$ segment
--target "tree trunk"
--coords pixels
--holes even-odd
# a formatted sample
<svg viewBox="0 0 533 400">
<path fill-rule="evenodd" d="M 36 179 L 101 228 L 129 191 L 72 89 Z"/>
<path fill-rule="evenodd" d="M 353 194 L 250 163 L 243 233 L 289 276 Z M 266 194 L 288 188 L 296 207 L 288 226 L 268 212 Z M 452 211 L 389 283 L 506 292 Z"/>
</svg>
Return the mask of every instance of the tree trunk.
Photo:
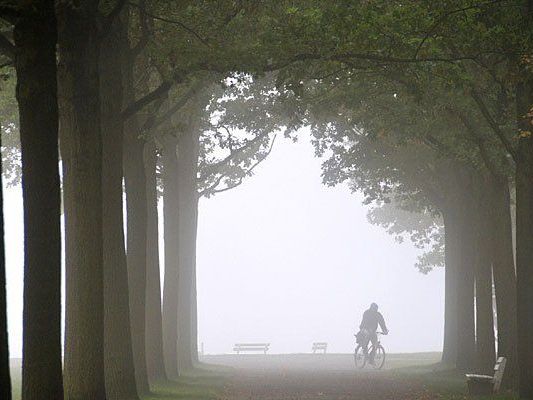
<svg viewBox="0 0 533 400">
<path fill-rule="evenodd" d="M 146 276 L 146 303 L 145 307 L 146 335 L 146 348 L 147 370 L 149 380 L 151 384 L 161 381 L 167 380 L 164 361 L 165 355 L 163 352 L 163 337 L 161 299 L 161 288 L 159 260 L 158 231 L 158 194 L 156 173 L 157 163 L 156 147 L 153 141 L 145 143 L 144 156 L 144 161 L 146 182 L 147 204 L 147 230 L 146 253 L 147 257 L 146 261 L 147 265 Z"/>
<path fill-rule="evenodd" d="M 458 237 L 460 242 L 460 259 L 457 288 L 458 332 L 457 359 L 456 366 L 459 372 L 471 371 L 475 363 L 475 334 L 474 311 L 474 266 L 476 254 L 475 251 L 475 234 L 473 227 L 472 214 L 475 210 L 472 203 L 471 189 L 466 189 L 461 207 L 460 234 Z"/>
<path fill-rule="evenodd" d="M 476 242 L 475 279 L 476 307 L 476 360 L 477 368 L 480 373 L 489 374 L 493 371 L 495 360 L 495 345 L 494 322 L 492 272 L 491 255 L 490 213 L 489 204 L 484 201 L 487 194 L 485 190 L 482 197 L 478 196 L 477 201 L 478 211 L 475 215 Z M 484 184 L 482 188 L 487 188 Z"/>
<path fill-rule="evenodd" d="M 4 235 L 4 224 L 3 212 L 0 213 L 0 314 L 0 398 L 7 400 L 12 400 L 11 387 L 10 369 L 9 360 L 9 352 L 7 318 L 7 303 L 6 280 L 5 250 Z M 3 183 L 0 173 L 0 210 L 3 210 Z M 1 156 L 0 159 L 0 172 L 1 168 Z M 1 134 L 0 136 L 0 148 L 1 146 Z"/>
<path fill-rule="evenodd" d="M 458 224 L 459 222 L 454 210 L 444 210 L 443 215 L 445 230 L 445 298 L 444 335 L 442 359 L 443 365 L 455 368 L 457 359 L 458 330 L 457 329 L 458 306 L 457 302 L 458 268 L 459 255 L 460 251 L 459 246 L 459 235 Z"/>
<path fill-rule="evenodd" d="M 193 270 L 192 295 L 192 350 L 193 366 L 197 366 L 199 363 L 198 334 L 198 310 L 197 305 L 198 301 L 197 294 L 197 270 L 196 253 L 195 255 Z M 197 196 L 195 207 L 195 229 L 194 238 L 195 244 L 197 239 L 198 223 L 198 198 Z M 195 254 L 196 252 L 196 246 L 195 248 Z"/>
<path fill-rule="evenodd" d="M 105 360 L 106 392 L 108 400 L 138 399 L 137 395 L 132 347 L 129 302 L 128 275 L 124 243 L 123 212 L 123 192 L 122 188 L 123 170 L 123 122 L 120 116 L 123 105 L 122 68 L 123 53 L 127 42 L 120 18 L 117 18 L 102 42 L 100 58 L 100 72 L 101 112 L 103 147 L 102 182 L 103 210 L 103 240 L 105 327 Z"/>
<path fill-rule="evenodd" d="M 193 326 L 193 274 L 195 273 L 197 216 L 197 172 L 199 137 L 193 122 L 187 131 L 182 133 L 178 141 L 178 254 L 179 277 L 178 286 L 178 369 L 179 373 L 193 368 L 193 347 L 192 340 Z"/>
<path fill-rule="evenodd" d="M 58 10 L 60 58 L 59 62 L 60 124 L 60 130 L 64 191 L 66 285 L 65 347 L 64 370 L 65 397 L 69 399 L 105 399 L 103 338 L 104 332 L 102 232 L 102 202 L 101 189 L 102 183 L 101 168 L 102 164 L 98 59 L 99 55 L 97 21 L 97 2 L 85 0 L 73 4 L 64 2 Z"/>
<path fill-rule="evenodd" d="M 178 200 L 177 169 L 176 140 L 172 137 L 166 137 L 163 152 L 164 208 L 164 241 L 165 263 L 163 300 L 163 349 L 165 357 L 165 367 L 166 373 L 169 379 L 177 379 L 178 375 L 177 346 L 177 330 L 178 316 L 177 312 L 178 294 L 178 256 L 176 247 L 178 242 Z"/>
<path fill-rule="evenodd" d="M 516 168 L 516 235 L 517 307 L 517 319 L 518 359 L 520 372 L 519 381 L 519 392 L 522 399 L 533 399 L 533 266 L 533 132 L 532 119 L 527 116 L 533 105 L 533 77 L 531 72 L 527 71 L 526 66 L 521 65 L 521 77 L 522 81 L 518 83 L 516 92 L 518 125 L 520 130 L 524 132 L 519 141 Z M 529 0 L 528 18 L 533 21 L 533 1 Z"/>
<path fill-rule="evenodd" d="M 24 278 L 22 399 L 63 399 L 63 391 L 61 348 L 61 252 L 58 135 L 57 79 L 56 58 L 57 28 L 53 1 L 42 0 L 36 2 L 30 7 L 21 10 L 22 16 L 15 25 L 14 36 L 16 45 L 17 99 L 19 107 L 22 162 L 22 183 L 24 206 Z"/>
<path fill-rule="evenodd" d="M 147 203 L 146 180 L 144 166 L 144 140 L 140 138 L 141 132 L 136 115 L 132 116 L 125 122 L 124 141 L 124 172 L 127 208 L 127 259 L 130 300 L 132 339 L 137 387 L 139 393 L 149 393 L 149 387 L 146 360 L 146 338 L 145 334 L 146 328 L 145 322 L 147 250 L 146 244 L 147 238 Z M 134 101 L 134 97 L 132 62 L 128 60 L 125 70 L 125 92 L 128 103 Z"/>
<path fill-rule="evenodd" d="M 496 296 L 497 326 L 498 356 L 503 356 L 507 358 L 507 363 L 503 381 L 504 386 L 510 388 L 516 388 L 518 384 L 518 374 L 516 332 L 516 280 L 513 249 L 511 211 L 509 187 L 507 179 L 494 181 L 491 202 L 492 242 L 491 240 L 494 283 Z"/>
</svg>

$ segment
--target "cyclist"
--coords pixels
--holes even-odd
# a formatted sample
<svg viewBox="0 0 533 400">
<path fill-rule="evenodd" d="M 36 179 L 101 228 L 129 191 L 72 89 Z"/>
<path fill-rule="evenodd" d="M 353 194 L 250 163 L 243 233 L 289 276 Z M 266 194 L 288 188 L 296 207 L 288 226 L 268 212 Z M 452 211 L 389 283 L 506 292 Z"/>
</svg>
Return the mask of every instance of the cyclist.
<svg viewBox="0 0 533 400">
<path fill-rule="evenodd" d="M 376 347 L 378 341 L 376 331 L 377 333 L 378 324 L 384 335 L 388 335 L 388 330 L 386 326 L 385 321 L 382 315 L 378 310 L 378 306 L 376 303 L 372 303 L 369 309 L 364 312 L 362 321 L 360 325 L 360 330 L 357 336 L 357 342 L 363 346 L 365 357 L 369 356 L 368 359 L 371 364 L 374 364 L 374 359 Z M 373 349 L 370 355 L 368 356 L 368 346 L 369 342 L 373 344 Z"/>
</svg>

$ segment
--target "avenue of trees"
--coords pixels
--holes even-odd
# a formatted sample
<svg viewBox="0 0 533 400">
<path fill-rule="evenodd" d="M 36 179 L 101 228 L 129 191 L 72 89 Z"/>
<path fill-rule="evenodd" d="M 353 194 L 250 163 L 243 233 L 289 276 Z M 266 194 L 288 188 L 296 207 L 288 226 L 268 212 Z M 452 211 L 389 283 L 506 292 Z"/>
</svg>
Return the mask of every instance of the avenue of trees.
<svg viewBox="0 0 533 400">
<path fill-rule="evenodd" d="M 317 155 L 324 157 L 323 178 L 327 186 L 346 182 L 373 206 L 369 219 L 398 237 L 407 238 L 428 250 L 416 265 L 424 273 L 435 267 L 445 267 L 445 323 L 442 368 L 489 373 L 498 354 L 509 359 L 504 385 L 533 400 L 533 0 L 494 0 L 439 2 L 374 0 L 210 1 L 37 0 L 29 1 L 1 0 L 0 5 L 0 103 L 3 179 L 22 183 L 24 211 L 23 399 L 137 399 L 158 382 L 176 381 L 182 373 L 198 366 L 196 299 L 196 237 L 199 200 L 239 186 L 269 154 L 278 135 L 294 138 L 298 129 L 310 125 Z M 11 399 L 7 332 L 4 245 L 2 239 L 0 251 L 0 399 Z M 61 348 L 61 245 L 65 246 L 65 343 Z M 163 200 L 165 265 L 159 265 L 158 198 Z M 165 271 L 163 288 L 159 280 L 161 267 Z"/>
</svg>

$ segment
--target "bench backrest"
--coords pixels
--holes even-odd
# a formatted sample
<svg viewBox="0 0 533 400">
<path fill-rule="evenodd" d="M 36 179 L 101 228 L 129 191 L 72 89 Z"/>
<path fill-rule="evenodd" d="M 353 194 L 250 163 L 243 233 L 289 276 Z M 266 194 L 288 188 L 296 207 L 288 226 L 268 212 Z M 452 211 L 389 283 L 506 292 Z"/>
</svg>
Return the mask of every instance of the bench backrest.
<svg viewBox="0 0 533 400">
<path fill-rule="evenodd" d="M 240 354 L 240 352 L 251 351 L 263 351 L 265 355 L 269 349 L 270 343 L 237 343 L 236 345 L 235 343 L 233 350 L 237 352 L 237 354 Z"/>
<path fill-rule="evenodd" d="M 268 348 L 270 345 L 270 343 L 239 343 L 235 344 L 235 347 L 253 347 L 264 348 Z"/>
<path fill-rule="evenodd" d="M 494 370 L 494 375 L 493 380 L 494 384 L 493 389 L 494 393 L 495 393 L 499 392 L 502 381 L 505 368 L 506 364 L 506 360 L 507 361 L 505 357 L 499 357 L 495 365 Z"/>
</svg>

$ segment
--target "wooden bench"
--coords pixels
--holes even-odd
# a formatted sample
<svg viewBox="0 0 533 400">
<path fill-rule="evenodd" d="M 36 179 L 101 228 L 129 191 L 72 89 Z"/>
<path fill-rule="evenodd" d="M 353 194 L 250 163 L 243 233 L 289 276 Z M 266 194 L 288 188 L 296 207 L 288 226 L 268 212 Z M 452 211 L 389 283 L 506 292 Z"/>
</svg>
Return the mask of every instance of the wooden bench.
<svg viewBox="0 0 533 400">
<path fill-rule="evenodd" d="M 262 351 L 265 355 L 269 349 L 270 343 L 238 343 L 234 345 L 233 351 L 235 351 L 238 355 L 242 352 L 245 352 Z"/>
<path fill-rule="evenodd" d="M 328 343 L 326 342 L 314 342 L 312 346 L 312 351 L 314 355 L 317 351 L 322 351 L 324 355 L 325 353 L 326 355 Z"/>
<path fill-rule="evenodd" d="M 494 376 L 486 375 L 466 374 L 469 394 L 477 396 L 489 396 L 499 392 L 507 360 L 505 357 L 499 357 L 494 368 Z"/>
</svg>

